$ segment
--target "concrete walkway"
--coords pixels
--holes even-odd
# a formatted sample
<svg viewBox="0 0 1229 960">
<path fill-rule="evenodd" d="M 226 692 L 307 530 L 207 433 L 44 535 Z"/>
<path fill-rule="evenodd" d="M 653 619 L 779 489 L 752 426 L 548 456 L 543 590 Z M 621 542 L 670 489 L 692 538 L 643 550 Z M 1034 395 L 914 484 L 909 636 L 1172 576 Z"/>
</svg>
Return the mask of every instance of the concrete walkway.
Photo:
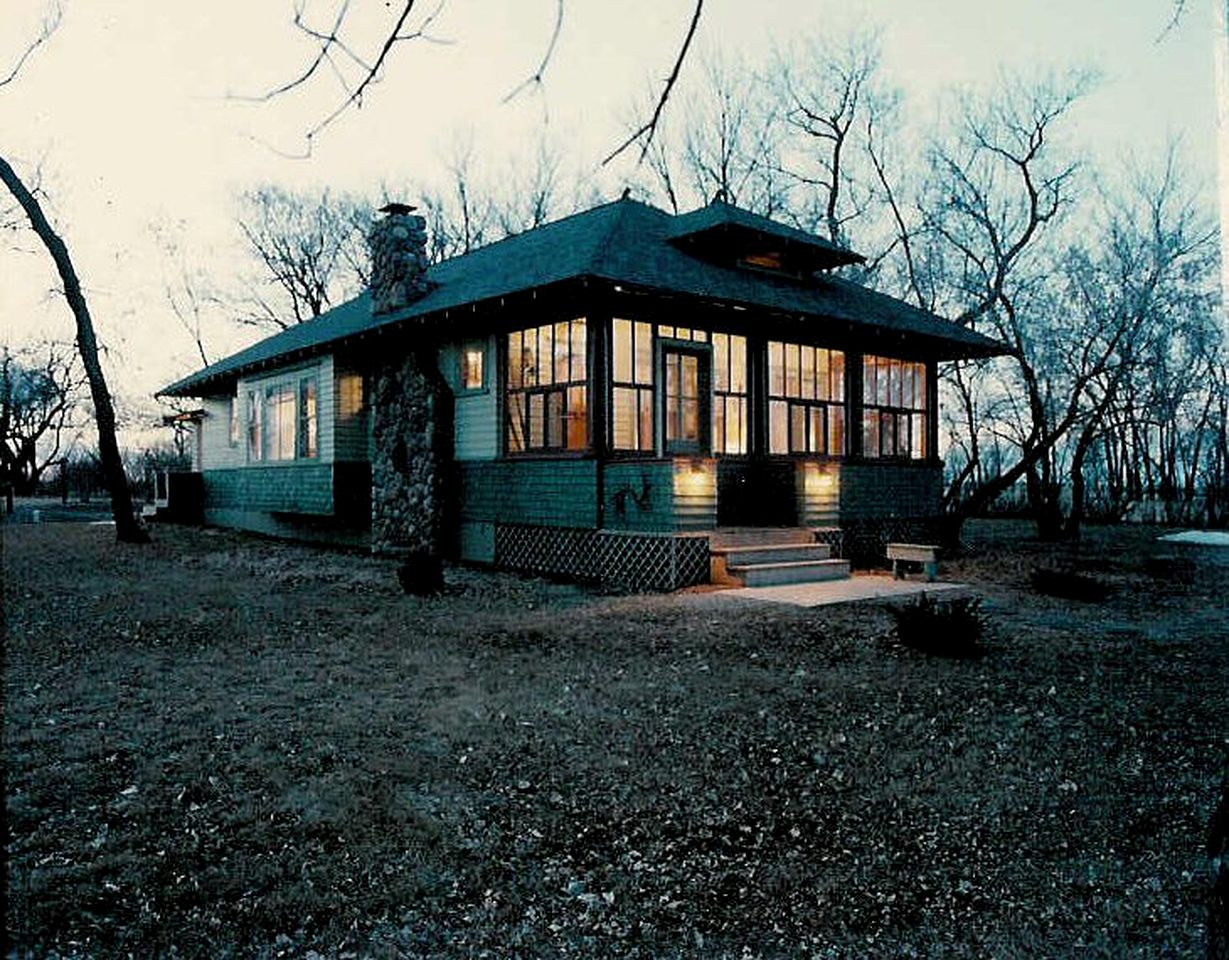
<svg viewBox="0 0 1229 960">
<path fill-rule="evenodd" d="M 925 594 L 959 595 L 970 589 L 964 584 L 911 580 L 897 580 L 886 574 L 858 574 L 846 579 L 773 586 L 729 589 L 712 592 L 711 597 L 781 603 L 806 607 L 873 600 L 891 600 L 912 598 Z"/>
</svg>

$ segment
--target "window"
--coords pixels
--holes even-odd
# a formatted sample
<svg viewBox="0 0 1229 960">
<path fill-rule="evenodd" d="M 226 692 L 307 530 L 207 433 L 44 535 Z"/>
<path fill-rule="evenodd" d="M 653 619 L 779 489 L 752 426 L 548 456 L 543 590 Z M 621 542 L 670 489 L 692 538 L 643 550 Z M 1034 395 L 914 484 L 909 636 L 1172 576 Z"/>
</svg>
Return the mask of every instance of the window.
<svg viewBox="0 0 1229 960">
<path fill-rule="evenodd" d="M 291 382 L 267 387 L 264 394 L 264 414 L 263 435 L 264 443 L 263 460 L 284 460 L 295 459 L 296 420 L 295 416 L 296 404 L 295 384 Z"/>
<path fill-rule="evenodd" d="M 664 443 L 667 453 L 705 454 L 709 451 L 710 402 L 710 355 L 707 349 L 674 345 L 667 345 L 662 352 L 662 363 L 664 370 L 663 399 Z"/>
<path fill-rule="evenodd" d="M 712 448 L 714 453 L 745 454 L 748 448 L 747 350 L 746 337 L 714 332 L 712 338 L 713 372 Z"/>
<path fill-rule="evenodd" d="M 346 419 L 358 416 L 362 413 L 364 402 L 363 379 L 361 374 L 347 373 L 339 376 L 337 380 L 338 400 L 338 414 L 341 419 Z"/>
<path fill-rule="evenodd" d="M 249 461 L 261 461 L 263 453 L 262 438 L 263 405 L 261 401 L 262 395 L 258 390 L 248 390 L 247 395 L 247 427 L 248 431 L 247 442 L 247 452 Z"/>
<path fill-rule="evenodd" d="M 612 445 L 616 451 L 654 451 L 654 419 L 653 392 L 654 376 L 652 327 L 649 323 L 615 319 L 613 323 L 612 350 Z"/>
<path fill-rule="evenodd" d="M 772 454 L 805 453 L 833 456 L 843 455 L 845 451 L 845 422 L 844 353 L 835 350 L 773 341 L 768 344 L 769 446 Z"/>
<path fill-rule="evenodd" d="M 537 451 L 584 450 L 589 446 L 587 398 L 587 343 L 585 318 L 579 318 L 517 331 L 508 335 L 506 381 L 506 449 L 510 454 Z"/>
<path fill-rule="evenodd" d="M 310 459 L 319 457 L 318 381 L 315 374 L 285 379 L 248 390 L 246 395 L 247 415 L 247 454 L 250 462 Z"/>
<path fill-rule="evenodd" d="M 315 377 L 305 377 L 300 380 L 299 389 L 298 422 L 298 442 L 296 454 L 298 458 L 315 458 L 318 454 L 317 382 Z"/>
<path fill-rule="evenodd" d="M 657 329 L 658 337 L 699 342 L 708 342 L 709 337 L 706 331 L 686 327 L 662 325 L 658 324 Z"/>
<path fill-rule="evenodd" d="M 466 342 L 462 348 L 460 377 L 462 390 L 482 390 L 485 386 L 484 368 L 485 352 L 485 343 L 480 340 Z"/>
<path fill-rule="evenodd" d="M 926 369 L 924 363 L 868 355 L 863 358 L 863 454 L 867 457 L 886 457 L 925 459 L 927 455 L 927 396 Z"/>
</svg>

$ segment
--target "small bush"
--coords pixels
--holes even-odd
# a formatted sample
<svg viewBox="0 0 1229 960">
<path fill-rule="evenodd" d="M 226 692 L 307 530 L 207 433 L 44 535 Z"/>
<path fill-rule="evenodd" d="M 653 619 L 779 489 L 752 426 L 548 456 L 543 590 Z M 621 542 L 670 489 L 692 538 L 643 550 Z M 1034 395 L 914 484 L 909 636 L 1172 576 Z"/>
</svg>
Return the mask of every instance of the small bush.
<svg viewBox="0 0 1229 960">
<path fill-rule="evenodd" d="M 1037 592 L 1058 598 L 1086 602 L 1099 602 L 1105 600 L 1109 592 L 1108 587 L 1099 580 L 1073 571 L 1042 568 L 1034 568 L 1030 578 L 1031 584 Z"/>
<path fill-rule="evenodd" d="M 937 600 L 924 593 L 916 602 L 889 608 L 894 619 L 897 638 L 902 645 L 932 655 L 961 659 L 976 658 L 984 655 L 985 650 L 981 643 L 984 627 L 984 619 L 979 598 L 967 597 Z"/>
</svg>

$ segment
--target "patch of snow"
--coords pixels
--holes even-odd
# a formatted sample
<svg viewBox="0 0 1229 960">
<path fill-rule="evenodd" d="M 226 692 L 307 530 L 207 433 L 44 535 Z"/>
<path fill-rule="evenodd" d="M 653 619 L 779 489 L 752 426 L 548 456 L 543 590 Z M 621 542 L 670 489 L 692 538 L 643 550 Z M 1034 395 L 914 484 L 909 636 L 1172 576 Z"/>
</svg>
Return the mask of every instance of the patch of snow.
<svg viewBox="0 0 1229 960">
<path fill-rule="evenodd" d="M 1229 547 L 1229 532 L 1223 531 L 1197 530 L 1189 530 L 1166 535 L 1157 538 L 1163 541 L 1167 541 L 1212 546 Z"/>
</svg>

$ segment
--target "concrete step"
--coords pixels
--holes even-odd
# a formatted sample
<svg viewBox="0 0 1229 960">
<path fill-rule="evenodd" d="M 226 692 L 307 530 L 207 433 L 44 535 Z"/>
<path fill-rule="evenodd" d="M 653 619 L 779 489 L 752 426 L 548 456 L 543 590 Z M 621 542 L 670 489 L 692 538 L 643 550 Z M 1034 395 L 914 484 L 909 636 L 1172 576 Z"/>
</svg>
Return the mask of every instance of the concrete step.
<svg viewBox="0 0 1229 960">
<path fill-rule="evenodd" d="M 712 554 L 724 557 L 727 566 L 748 566 L 766 563 L 773 563 L 829 559 L 831 555 L 831 548 L 827 543 L 805 543 L 734 547 L 720 547 L 711 549 Z"/>
<path fill-rule="evenodd" d="M 751 587 L 845 579 L 851 574 L 848 560 L 834 559 L 825 559 L 748 565 L 736 565 L 728 567 L 728 575 L 742 582 L 744 586 Z"/>
<path fill-rule="evenodd" d="M 815 539 L 814 534 L 807 528 L 779 527 L 717 527 L 709 533 L 711 548 L 718 549 L 758 546 L 813 543 Z"/>
</svg>

